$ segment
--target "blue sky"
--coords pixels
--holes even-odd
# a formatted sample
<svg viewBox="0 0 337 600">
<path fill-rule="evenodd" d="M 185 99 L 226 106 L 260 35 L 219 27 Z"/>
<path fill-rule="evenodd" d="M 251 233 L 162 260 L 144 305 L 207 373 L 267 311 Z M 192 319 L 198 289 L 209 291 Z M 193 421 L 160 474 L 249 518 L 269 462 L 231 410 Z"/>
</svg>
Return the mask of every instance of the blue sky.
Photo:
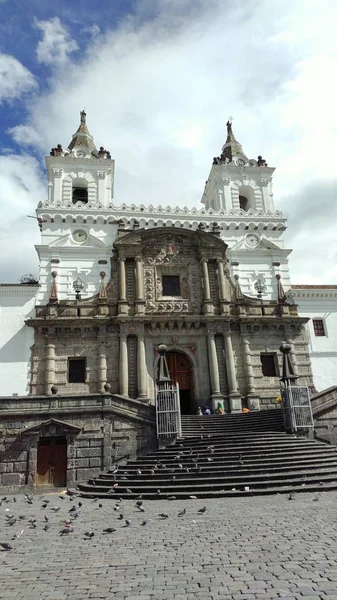
<svg viewBox="0 0 337 600">
<path fill-rule="evenodd" d="M 335 156 L 337 140 L 337 88 L 334 75 L 337 71 L 337 51 L 335 42 L 336 0 L 264 0 L 117 0 L 60 0 L 53 2 L 38 0 L 0 0 L 0 194 L 2 209 L 0 228 L 0 281 L 16 281 L 22 273 L 39 271 L 34 246 L 39 242 L 39 232 L 35 222 L 25 216 L 33 213 L 39 200 L 45 200 L 47 191 L 43 158 L 56 143 L 67 145 L 78 125 L 79 111 L 86 107 L 89 128 L 97 144 L 108 147 L 116 161 L 115 204 L 153 204 L 199 206 L 213 156 L 218 154 L 225 137 L 225 124 L 230 113 L 234 116 L 234 130 L 248 157 L 265 156 L 269 164 L 276 167 L 274 197 L 276 207 L 284 211 L 290 220 L 286 246 L 295 249 L 291 258 L 292 280 L 298 283 L 336 283 L 337 238 L 335 231 L 337 204 Z"/>
</svg>

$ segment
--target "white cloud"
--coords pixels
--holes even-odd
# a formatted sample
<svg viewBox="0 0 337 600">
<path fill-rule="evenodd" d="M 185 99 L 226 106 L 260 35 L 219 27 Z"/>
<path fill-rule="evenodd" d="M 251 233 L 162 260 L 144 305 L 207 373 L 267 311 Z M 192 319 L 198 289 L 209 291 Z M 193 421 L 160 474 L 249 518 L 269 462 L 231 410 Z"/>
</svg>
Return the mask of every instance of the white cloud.
<svg viewBox="0 0 337 600">
<path fill-rule="evenodd" d="M 78 125 L 79 110 L 85 106 L 88 114 L 88 126 L 97 144 L 108 148 L 116 160 L 115 202 L 198 206 L 213 156 L 219 153 L 225 137 L 225 124 L 229 115 L 234 114 L 234 131 L 250 158 L 263 153 L 270 165 L 277 166 L 274 198 L 277 208 L 285 209 L 296 230 L 290 227 L 287 245 L 294 248 L 294 257 L 291 263 L 294 282 L 304 273 L 308 281 L 317 277 L 316 258 L 317 248 L 327 243 L 323 233 L 305 221 L 307 197 L 301 193 L 305 186 L 334 178 L 334 156 L 337 143 L 335 108 L 337 102 L 334 80 L 337 57 L 334 26 L 337 15 L 337 6 L 334 0 L 321 0 L 319 6 L 312 0 L 259 1 L 254 3 L 228 3 L 221 0 L 142 0 L 138 5 L 138 13 L 122 22 L 117 30 L 109 31 L 104 35 L 97 32 L 80 64 L 72 61 L 70 55 L 76 47 L 59 20 L 53 19 L 43 26 L 44 38 L 39 46 L 40 60 L 46 63 L 67 61 L 67 68 L 54 70 L 48 92 L 39 97 L 30 108 L 27 123 L 13 129 L 15 140 L 27 140 L 45 153 L 59 142 L 66 146 Z M 310 210 L 332 215 L 333 209 L 330 191 L 321 186 L 320 197 L 310 203 Z M 320 280 L 329 282 L 335 260 L 333 251 L 329 251 L 319 273 Z M 54 44 L 54 30 L 63 32 Z"/>
<path fill-rule="evenodd" d="M 58 17 L 54 17 L 47 21 L 41 21 L 35 20 L 35 26 L 42 31 L 43 37 L 38 43 L 36 53 L 39 62 L 47 65 L 58 66 L 67 62 L 69 55 L 78 49 L 78 45 L 76 41 L 72 39 L 69 33 Z"/>
<path fill-rule="evenodd" d="M 17 281 L 21 274 L 28 272 L 38 272 L 38 263 L 33 244 L 39 243 L 39 231 L 36 222 L 32 219 L 27 218 L 28 214 L 34 215 L 37 203 L 46 197 L 45 187 L 41 177 L 40 167 L 37 161 L 28 155 L 9 155 L 0 157 L 0 180 L 2 215 L 0 226 L 1 249 L 0 256 L 1 281 Z"/>
<path fill-rule="evenodd" d="M 32 73 L 15 58 L 11 55 L 0 53 L 0 103 L 4 101 L 12 100 L 16 98 L 20 98 L 25 92 L 29 92 L 36 87 L 36 82 Z"/>
</svg>

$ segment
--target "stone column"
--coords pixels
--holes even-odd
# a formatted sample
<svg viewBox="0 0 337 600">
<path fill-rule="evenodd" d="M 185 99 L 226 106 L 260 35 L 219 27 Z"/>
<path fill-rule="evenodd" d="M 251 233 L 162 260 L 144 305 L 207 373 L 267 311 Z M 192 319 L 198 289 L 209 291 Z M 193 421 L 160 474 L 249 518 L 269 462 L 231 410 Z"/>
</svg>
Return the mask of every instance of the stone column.
<svg viewBox="0 0 337 600">
<path fill-rule="evenodd" d="M 107 365 L 106 352 L 106 348 L 104 343 L 101 343 L 99 350 L 98 363 L 98 391 L 103 394 L 105 390 L 104 387 L 107 382 Z"/>
<path fill-rule="evenodd" d="M 220 390 L 220 383 L 218 363 L 216 348 L 215 338 L 213 333 L 209 332 L 207 335 L 208 355 L 209 369 L 211 389 L 211 395 L 212 407 L 215 411 L 217 405 L 219 401 L 223 409 L 223 396 Z"/>
<path fill-rule="evenodd" d="M 48 342 L 46 346 L 45 370 L 45 395 L 52 395 L 51 388 L 54 384 L 55 376 L 55 344 Z"/>
<path fill-rule="evenodd" d="M 137 359 L 137 370 L 138 392 L 138 399 L 141 400 L 147 399 L 147 368 L 146 361 L 145 340 L 143 334 L 139 334 L 137 340 L 138 338 Z"/>
<path fill-rule="evenodd" d="M 127 339 L 127 335 L 120 334 L 119 339 L 119 391 L 120 395 L 128 397 L 128 356 Z"/>
<path fill-rule="evenodd" d="M 234 355 L 232 346 L 231 333 L 229 330 L 224 333 L 224 341 L 225 353 L 226 369 L 228 381 L 230 404 L 230 408 L 231 412 L 240 412 L 242 409 L 241 401 L 241 397 L 238 391 L 238 387 L 235 369 Z"/>
<path fill-rule="evenodd" d="M 202 259 L 201 262 L 202 270 L 202 274 L 204 294 L 204 310 L 205 314 L 213 314 L 214 311 L 213 306 L 211 299 L 210 292 L 210 288 L 208 268 L 208 263 L 207 259 Z"/>
<path fill-rule="evenodd" d="M 136 257 L 136 270 L 135 268 L 136 274 L 136 310 L 137 314 L 144 314 L 145 310 L 144 291 L 144 281 L 143 262 L 141 257 Z"/>
<path fill-rule="evenodd" d="M 258 395 L 256 394 L 254 372 L 252 362 L 252 355 L 249 342 L 247 339 L 243 339 L 243 346 L 244 368 L 245 373 L 247 388 L 247 392 L 248 408 L 251 410 L 260 410 L 260 404 Z"/>
<path fill-rule="evenodd" d="M 224 271 L 224 264 L 222 260 L 217 261 L 218 272 L 218 276 L 219 292 L 221 308 L 221 314 L 229 314 L 229 310 L 230 296 L 227 284 L 227 280 Z"/>
<path fill-rule="evenodd" d="M 126 288 L 126 281 L 125 262 L 125 258 L 118 258 L 119 268 L 119 314 L 127 314 L 127 309 Z"/>
</svg>

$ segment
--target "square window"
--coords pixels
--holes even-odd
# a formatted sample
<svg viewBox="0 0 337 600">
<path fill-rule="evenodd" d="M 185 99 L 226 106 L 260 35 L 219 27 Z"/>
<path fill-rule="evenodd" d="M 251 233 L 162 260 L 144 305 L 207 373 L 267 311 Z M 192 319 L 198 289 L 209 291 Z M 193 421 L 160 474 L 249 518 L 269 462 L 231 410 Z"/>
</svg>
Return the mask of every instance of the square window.
<svg viewBox="0 0 337 600">
<path fill-rule="evenodd" d="M 162 278 L 162 295 L 165 296 L 181 296 L 180 285 L 180 277 L 175 275 L 163 275 Z"/>
<path fill-rule="evenodd" d="M 86 358 L 68 358 L 68 383 L 85 383 L 86 377 Z"/>
<path fill-rule="evenodd" d="M 260 355 L 261 364 L 262 368 L 262 372 L 263 376 L 268 377 L 277 377 L 278 375 L 278 366 L 276 360 L 276 354 L 272 353 L 266 353 Z"/>
<path fill-rule="evenodd" d="M 313 323 L 314 335 L 317 336 L 324 336 L 326 335 L 325 330 L 324 323 L 323 319 L 313 319 Z"/>
</svg>

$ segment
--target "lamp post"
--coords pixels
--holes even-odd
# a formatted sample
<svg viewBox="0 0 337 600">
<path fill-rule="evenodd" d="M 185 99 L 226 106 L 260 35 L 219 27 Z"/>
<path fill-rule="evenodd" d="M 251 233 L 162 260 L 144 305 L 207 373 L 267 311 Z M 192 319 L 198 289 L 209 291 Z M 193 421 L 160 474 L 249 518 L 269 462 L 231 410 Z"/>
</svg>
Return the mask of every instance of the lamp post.
<svg viewBox="0 0 337 600">
<path fill-rule="evenodd" d="M 84 286 L 84 285 L 81 279 L 79 277 L 73 282 L 73 286 L 75 293 L 76 300 L 81 300 L 81 291 L 83 290 Z"/>
<path fill-rule="evenodd" d="M 266 286 L 263 281 L 260 278 L 255 282 L 254 287 L 257 292 L 257 297 L 262 300 L 262 296 L 266 289 Z"/>
</svg>

